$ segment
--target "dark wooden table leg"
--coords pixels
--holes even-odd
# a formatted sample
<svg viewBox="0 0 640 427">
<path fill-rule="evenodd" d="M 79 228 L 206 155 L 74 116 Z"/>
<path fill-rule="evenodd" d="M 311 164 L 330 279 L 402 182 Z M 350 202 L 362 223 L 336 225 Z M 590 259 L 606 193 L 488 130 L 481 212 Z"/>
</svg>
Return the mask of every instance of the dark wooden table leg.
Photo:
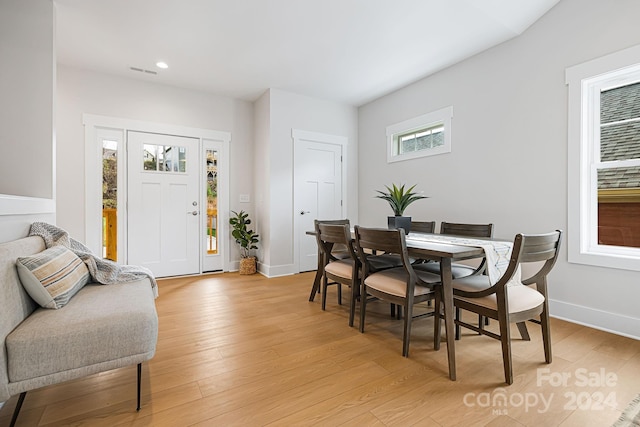
<svg viewBox="0 0 640 427">
<path fill-rule="evenodd" d="M 442 258 L 440 262 L 443 296 L 442 294 L 444 309 L 445 325 L 447 345 L 449 376 L 451 380 L 456 381 L 455 350 L 454 317 L 453 291 L 452 287 L 451 258 Z"/>
<path fill-rule="evenodd" d="M 323 273 L 322 259 L 320 250 L 318 250 L 318 263 L 315 277 L 314 278 L 313 286 L 309 297 L 309 301 L 313 303 L 316 293 L 320 292 L 320 286 L 321 280 Z"/>
</svg>

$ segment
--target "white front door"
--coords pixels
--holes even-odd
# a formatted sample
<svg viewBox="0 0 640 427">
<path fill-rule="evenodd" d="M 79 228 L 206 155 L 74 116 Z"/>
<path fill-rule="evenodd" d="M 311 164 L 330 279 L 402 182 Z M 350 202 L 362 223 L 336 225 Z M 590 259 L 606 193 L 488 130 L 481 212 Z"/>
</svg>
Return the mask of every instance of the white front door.
<svg viewBox="0 0 640 427">
<path fill-rule="evenodd" d="M 317 244 L 314 236 L 310 236 L 305 233 L 314 229 L 314 219 L 339 219 L 344 218 L 342 173 L 343 143 L 347 138 L 299 131 L 294 134 L 294 219 L 298 244 L 298 255 L 299 271 L 309 271 L 317 268 Z"/>
<path fill-rule="evenodd" d="M 199 159 L 199 139 L 132 131 L 127 131 L 128 143 L 128 264 L 146 266 L 158 277 L 193 274 L 199 273 L 200 245 L 199 226 L 200 216 L 205 208 L 200 207 L 199 178 L 201 169 Z"/>
</svg>

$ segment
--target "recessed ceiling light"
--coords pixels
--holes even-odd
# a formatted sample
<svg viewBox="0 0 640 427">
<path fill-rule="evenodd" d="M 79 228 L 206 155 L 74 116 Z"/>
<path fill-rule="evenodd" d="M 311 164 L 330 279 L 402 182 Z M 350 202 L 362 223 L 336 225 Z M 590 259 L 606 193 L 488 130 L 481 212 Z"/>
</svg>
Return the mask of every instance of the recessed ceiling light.
<svg viewBox="0 0 640 427">
<path fill-rule="evenodd" d="M 156 65 L 157 67 L 163 69 L 167 69 L 169 65 L 164 62 L 157 62 Z"/>
</svg>

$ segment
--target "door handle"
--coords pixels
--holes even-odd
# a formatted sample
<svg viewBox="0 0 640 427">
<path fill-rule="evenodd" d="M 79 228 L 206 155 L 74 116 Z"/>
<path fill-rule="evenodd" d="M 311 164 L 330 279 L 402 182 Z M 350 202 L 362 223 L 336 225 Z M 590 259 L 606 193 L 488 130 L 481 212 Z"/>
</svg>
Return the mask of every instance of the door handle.
<svg viewBox="0 0 640 427">
<path fill-rule="evenodd" d="M 307 211 L 301 210 L 300 212 L 300 216 L 301 215 L 309 214 L 310 212 L 311 211 Z"/>
<path fill-rule="evenodd" d="M 192 211 L 186 213 L 188 214 L 192 214 L 190 215 L 196 216 L 198 215 L 198 211 L 196 210 Z"/>
</svg>

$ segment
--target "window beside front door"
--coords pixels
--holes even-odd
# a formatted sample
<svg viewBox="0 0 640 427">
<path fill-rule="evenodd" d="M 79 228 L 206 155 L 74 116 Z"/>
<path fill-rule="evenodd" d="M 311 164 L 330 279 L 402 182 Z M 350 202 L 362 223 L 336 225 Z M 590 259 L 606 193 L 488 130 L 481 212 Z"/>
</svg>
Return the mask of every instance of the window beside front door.
<svg viewBox="0 0 640 427">
<path fill-rule="evenodd" d="M 118 158 L 118 140 L 102 139 L 102 161 L 103 183 L 102 212 L 102 236 L 103 246 L 102 256 L 107 259 L 117 262 L 117 222 Z"/>
<path fill-rule="evenodd" d="M 218 232 L 217 234 L 218 223 L 218 154 L 217 150 L 209 149 L 205 149 L 206 172 L 207 206 L 206 231 L 207 235 L 206 238 L 207 244 L 206 249 L 208 254 L 218 254 Z"/>
</svg>

